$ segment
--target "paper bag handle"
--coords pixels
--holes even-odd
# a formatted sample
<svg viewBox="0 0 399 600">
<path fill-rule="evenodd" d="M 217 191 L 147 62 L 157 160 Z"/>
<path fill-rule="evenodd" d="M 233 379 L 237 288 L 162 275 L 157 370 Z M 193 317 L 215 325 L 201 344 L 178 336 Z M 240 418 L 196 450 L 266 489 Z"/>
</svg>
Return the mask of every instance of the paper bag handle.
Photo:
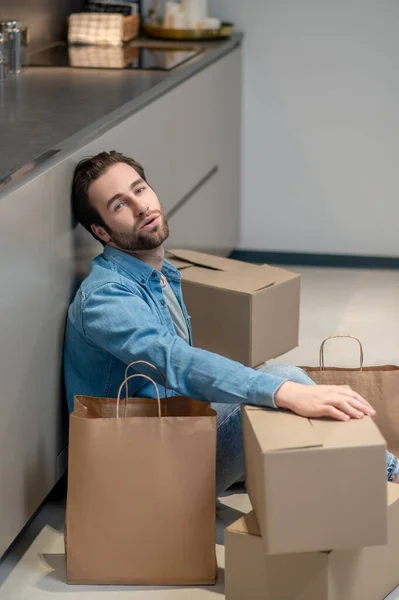
<svg viewBox="0 0 399 600">
<path fill-rule="evenodd" d="M 333 335 L 326 338 L 322 343 L 320 347 L 319 360 L 319 364 L 321 372 L 325 369 L 324 354 L 324 347 L 326 342 L 331 339 L 340 338 L 347 338 L 356 340 L 358 342 L 360 350 L 360 372 L 363 368 L 364 357 L 362 344 L 358 338 L 354 336 L 347 334 L 336 334 L 338 335 Z"/>
<path fill-rule="evenodd" d="M 128 381 L 134 378 L 141 377 L 146 379 L 150 381 L 154 385 L 156 392 L 157 401 L 158 407 L 158 413 L 159 419 L 161 416 L 161 403 L 159 391 L 157 384 L 149 376 L 142 374 L 133 374 L 126 378 L 121 384 L 119 388 L 117 399 L 116 414 L 116 418 L 119 419 L 120 396 L 123 387 L 126 383 L 126 388 Z M 126 394 L 125 403 L 125 408 L 127 405 L 127 401 L 128 399 Z M 126 411 L 125 414 L 126 417 Z"/>
<path fill-rule="evenodd" d="M 126 399 L 128 395 L 128 385 L 126 381 L 130 367 L 131 367 L 136 364 L 145 364 L 158 372 L 163 382 L 164 388 L 164 393 L 166 399 L 167 395 L 167 383 L 166 378 L 161 372 L 158 367 L 147 361 L 143 360 L 138 360 L 131 362 L 126 368 L 125 372 L 126 392 Z"/>
</svg>

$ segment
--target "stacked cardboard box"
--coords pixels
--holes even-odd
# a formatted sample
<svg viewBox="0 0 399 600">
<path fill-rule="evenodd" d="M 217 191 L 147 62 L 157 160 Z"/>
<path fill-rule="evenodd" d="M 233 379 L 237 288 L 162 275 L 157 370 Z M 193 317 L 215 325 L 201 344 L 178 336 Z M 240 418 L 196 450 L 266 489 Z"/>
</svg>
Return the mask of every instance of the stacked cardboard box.
<svg viewBox="0 0 399 600">
<path fill-rule="evenodd" d="M 382 600 L 399 584 L 399 485 L 387 484 L 388 488 L 388 541 L 386 545 L 327 552 L 314 552 L 277 555 L 265 554 L 259 527 L 253 511 L 229 527 L 225 533 L 226 563 L 225 588 L 227 600 L 309 600 Z"/>
<path fill-rule="evenodd" d="M 226 600 L 346 600 L 381 600 L 399 584 L 399 486 L 385 482 L 385 441 L 371 418 L 343 422 L 306 419 L 290 413 L 244 406 L 242 415 L 246 470 L 246 485 L 254 511 L 226 529 Z"/>
<path fill-rule="evenodd" d="M 382 600 L 399 582 L 399 486 L 386 483 L 385 456 L 386 442 L 371 418 L 341 422 L 305 419 L 287 412 L 243 407 L 243 431 L 246 466 L 246 486 L 255 511 L 226 529 L 226 600 Z M 300 295 L 300 278 L 298 274 L 266 265 L 254 265 L 188 250 L 172 250 L 168 257 L 181 272 L 185 301 L 193 322 L 194 344 L 252 367 L 256 367 L 296 347 L 298 343 Z"/>
</svg>

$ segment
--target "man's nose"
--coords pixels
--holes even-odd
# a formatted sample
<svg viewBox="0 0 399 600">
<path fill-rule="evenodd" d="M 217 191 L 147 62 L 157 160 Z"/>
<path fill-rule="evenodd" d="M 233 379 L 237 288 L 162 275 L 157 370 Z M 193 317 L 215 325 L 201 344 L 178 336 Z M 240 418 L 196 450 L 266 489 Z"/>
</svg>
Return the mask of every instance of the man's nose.
<svg viewBox="0 0 399 600">
<path fill-rule="evenodd" d="M 138 199 L 134 198 L 131 205 L 132 206 L 132 210 L 135 217 L 140 217 L 148 213 L 148 206 L 144 203 Z"/>
</svg>

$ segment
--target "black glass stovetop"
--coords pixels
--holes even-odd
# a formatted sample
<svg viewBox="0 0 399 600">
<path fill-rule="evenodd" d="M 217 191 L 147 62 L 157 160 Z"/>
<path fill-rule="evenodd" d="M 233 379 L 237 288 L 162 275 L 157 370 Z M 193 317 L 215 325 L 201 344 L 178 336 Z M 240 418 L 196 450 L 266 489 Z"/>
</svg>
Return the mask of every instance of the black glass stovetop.
<svg viewBox="0 0 399 600">
<path fill-rule="evenodd" d="M 60 43 L 47 49 L 29 56 L 28 61 L 28 66 L 54 67 L 93 68 L 145 70 L 160 70 L 167 71 L 173 69 L 203 52 L 201 48 L 179 47 L 160 47 L 142 46 L 132 43 L 122 47 L 75 45 L 69 45 Z"/>
</svg>

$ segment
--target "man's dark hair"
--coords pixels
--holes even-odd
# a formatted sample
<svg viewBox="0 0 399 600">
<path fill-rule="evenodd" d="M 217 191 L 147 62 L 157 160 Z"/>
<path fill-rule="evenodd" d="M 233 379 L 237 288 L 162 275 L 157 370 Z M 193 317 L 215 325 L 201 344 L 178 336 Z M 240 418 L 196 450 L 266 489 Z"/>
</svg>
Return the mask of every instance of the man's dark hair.
<svg viewBox="0 0 399 600">
<path fill-rule="evenodd" d="M 90 227 L 94 224 L 100 226 L 109 232 L 108 226 L 98 212 L 96 208 L 91 205 L 88 194 L 89 185 L 103 175 L 113 164 L 124 163 L 134 168 L 141 178 L 146 181 L 144 170 L 142 166 L 133 159 L 115 151 L 106 152 L 104 151 L 90 158 L 82 159 L 77 165 L 74 171 L 72 186 L 72 212 L 75 222 L 79 222 L 83 227 L 92 234 L 94 238 L 104 244 L 94 233 Z"/>
</svg>

